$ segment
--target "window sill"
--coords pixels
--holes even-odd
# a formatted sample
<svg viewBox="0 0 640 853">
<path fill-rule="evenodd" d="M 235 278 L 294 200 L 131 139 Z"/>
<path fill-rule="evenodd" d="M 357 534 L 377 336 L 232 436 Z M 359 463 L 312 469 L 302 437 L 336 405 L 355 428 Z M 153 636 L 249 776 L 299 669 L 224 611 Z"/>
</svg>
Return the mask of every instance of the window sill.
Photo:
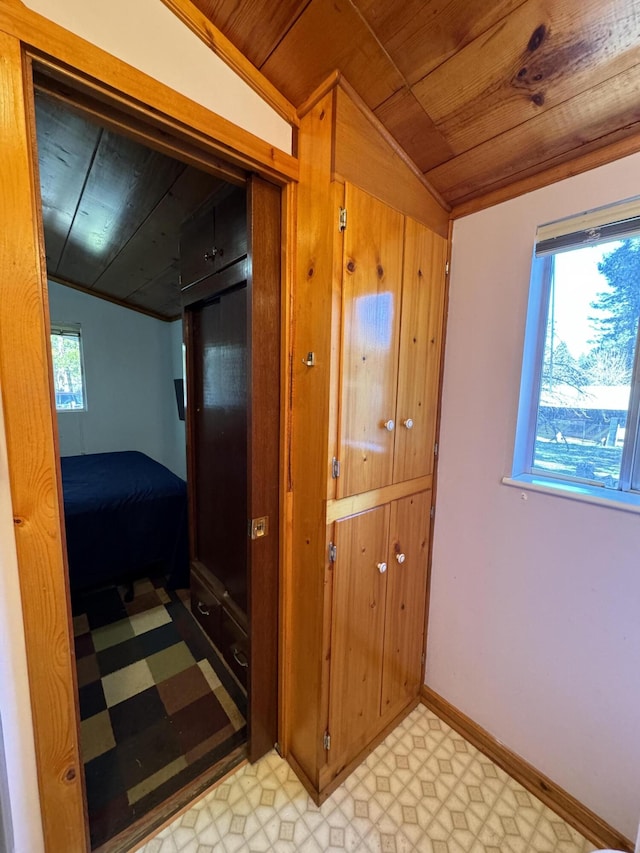
<svg viewBox="0 0 640 853">
<path fill-rule="evenodd" d="M 640 493 L 622 492 L 586 484 L 564 482 L 538 475 L 523 474 L 512 477 L 503 477 L 501 482 L 505 485 L 528 491 L 533 491 L 554 496 L 588 503 L 612 509 L 636 513 L 640 513 Z"/>
</svg>

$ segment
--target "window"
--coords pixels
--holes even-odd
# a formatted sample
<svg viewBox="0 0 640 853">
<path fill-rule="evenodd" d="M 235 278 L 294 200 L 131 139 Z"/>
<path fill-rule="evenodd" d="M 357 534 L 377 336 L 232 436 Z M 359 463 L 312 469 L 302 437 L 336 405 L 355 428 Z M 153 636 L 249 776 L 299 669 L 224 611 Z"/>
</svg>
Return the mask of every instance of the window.
<svg viewBox="0 0 640 853">
<path fill-rule="evenodd" d="M 53 324 L 51 328 L 51 339 L 56 411 L 86 411 L 86 396 L 85 389 L 81 331 L 79 326 Z"/>
<path fill-rule="evenodd" d="M 513 473 L 518 483 L 527 482 L 640 504 L 640 443 L 638 417 L 640 397 L 640 349 L 638 345 L 638 319 L 640 315 L 640 199 L 539 227 L 533 260 Z"/>
</svg>

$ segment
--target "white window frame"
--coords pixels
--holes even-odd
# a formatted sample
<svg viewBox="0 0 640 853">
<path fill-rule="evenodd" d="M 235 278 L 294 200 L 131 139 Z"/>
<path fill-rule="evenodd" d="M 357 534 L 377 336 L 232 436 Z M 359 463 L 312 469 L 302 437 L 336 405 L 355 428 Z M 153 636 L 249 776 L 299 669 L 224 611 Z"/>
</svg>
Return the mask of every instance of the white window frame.
<svg viewBox="0 0 640 853">
<path fill-rule="evenodd" d="M 618 487 L 610 488 L 602 484 L 534 469 L 534 449 L 553 268 L 553 257 L 560 252 L 623 238 L 640 236 L 640 198 L 586 212 L 573 217 L 538 227 L 533 255 L 523 354 L 523 358 L 512 473 L 501 481 L 505 484 L 640 513 L 640 322 L 638 329 L 625 436 Z"/>
<path fill-rule="evenodd" d="M 88 410 L 86 377 L 84 359 L 84 351 L 82 330 L 80 324 L 64 323 L 52 322 L 50 326 L 50 337 L 54 335 L 64 335 L 77 337 L 79 342 L 80 366 L 82 390 L 83 394 L 83 403 L 82 407 L 64 408 L 58 408 L 56 402 L 56 413 L 61 414 L 85 412 Z M 54 370 L 54 399 L 57 392 L 55 386 L 55 366 L 52 352 L 52 367 Z"/>
</svg>

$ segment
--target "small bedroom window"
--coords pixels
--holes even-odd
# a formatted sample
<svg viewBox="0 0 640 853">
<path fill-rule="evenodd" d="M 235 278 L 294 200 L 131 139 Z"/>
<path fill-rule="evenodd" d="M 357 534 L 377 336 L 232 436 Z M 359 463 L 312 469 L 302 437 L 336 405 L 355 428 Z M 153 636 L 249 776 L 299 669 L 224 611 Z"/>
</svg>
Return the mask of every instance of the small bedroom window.
<svg viewBox="0 0 640 853">
<path fill-rule="evenodd" d="M 81 330 L 79 325 L 72 325 L 52 324 L 51 331 L 51 339 L 56 411 L 85 411 L 87 407 L 85 385 Z"/>
<path fill-rule="evenodd" d="M 638 345 L 638 321 L 640 314 L 640 199 L 538 227 L 532 269 L 513 471 L 509 484 L 525 483 L 572 492 L 578 497 L 584 495 L 640 505 L 640 353 Z"/>
</svg>

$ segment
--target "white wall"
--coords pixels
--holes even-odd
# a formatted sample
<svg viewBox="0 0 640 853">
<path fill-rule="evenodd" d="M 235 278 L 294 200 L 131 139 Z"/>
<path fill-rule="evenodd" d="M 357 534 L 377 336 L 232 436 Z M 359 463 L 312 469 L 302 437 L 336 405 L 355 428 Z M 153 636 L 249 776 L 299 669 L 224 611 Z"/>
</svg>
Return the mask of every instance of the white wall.
<svg viewBox="0 0 640 853">
<path fill-rule="evenodd" d="M 27 5 L 134 66 L 286 152 L 291 152 L 291 128 L 219 60 L 157 0 L 111 0 L 107 3 L 87 3 L 83 0 L 27 0 Z M 0 600 L 0 704 L 7 747 L 7 762 L 11 787 L 12 819 L 18 852 L 42 853 L 43 845 L 39 811 L 20 601 L 4 434 L 0 431 L 0 575 L 3 579 Z M 216 122 L 212 117 L 212 133 Z"/>
<path fill-rule="evenodd" d="M 138 449 L 180 475 L 184 477 L 185 463 L 184 431 L 182 445 L 179 444 L 179 422 L 173 382 L 176 342 L 172 325 L 76 290 L 49 282 L 50 315 L 53 324 L 80 324 L 82 333 L 87 411 L 62 411 L 57 414 L 61 456 Z"/>
<path fill-rule="evenodd" d="M 110 0 L 99 5 L 85 0 L 26 0 L 25 5 L 83 38 L 287 153 L 291 153 L 292 134 L 290 125 L 271 108 L 193 33 L 159 0 Z"/>
<path fill-rule="evenodd" d="M 454 226 L 449 320 L 447 332 L 426 678 L 429 686 L 626 835 L 634 839 L 640 811 L 640 516 L 505 486 L 500 481 L 511 469 L 532 248 L 537 225 L 629 197 L 640 188 L 640 155 L 634 156 L 459 220 Z"/>
</svg>

